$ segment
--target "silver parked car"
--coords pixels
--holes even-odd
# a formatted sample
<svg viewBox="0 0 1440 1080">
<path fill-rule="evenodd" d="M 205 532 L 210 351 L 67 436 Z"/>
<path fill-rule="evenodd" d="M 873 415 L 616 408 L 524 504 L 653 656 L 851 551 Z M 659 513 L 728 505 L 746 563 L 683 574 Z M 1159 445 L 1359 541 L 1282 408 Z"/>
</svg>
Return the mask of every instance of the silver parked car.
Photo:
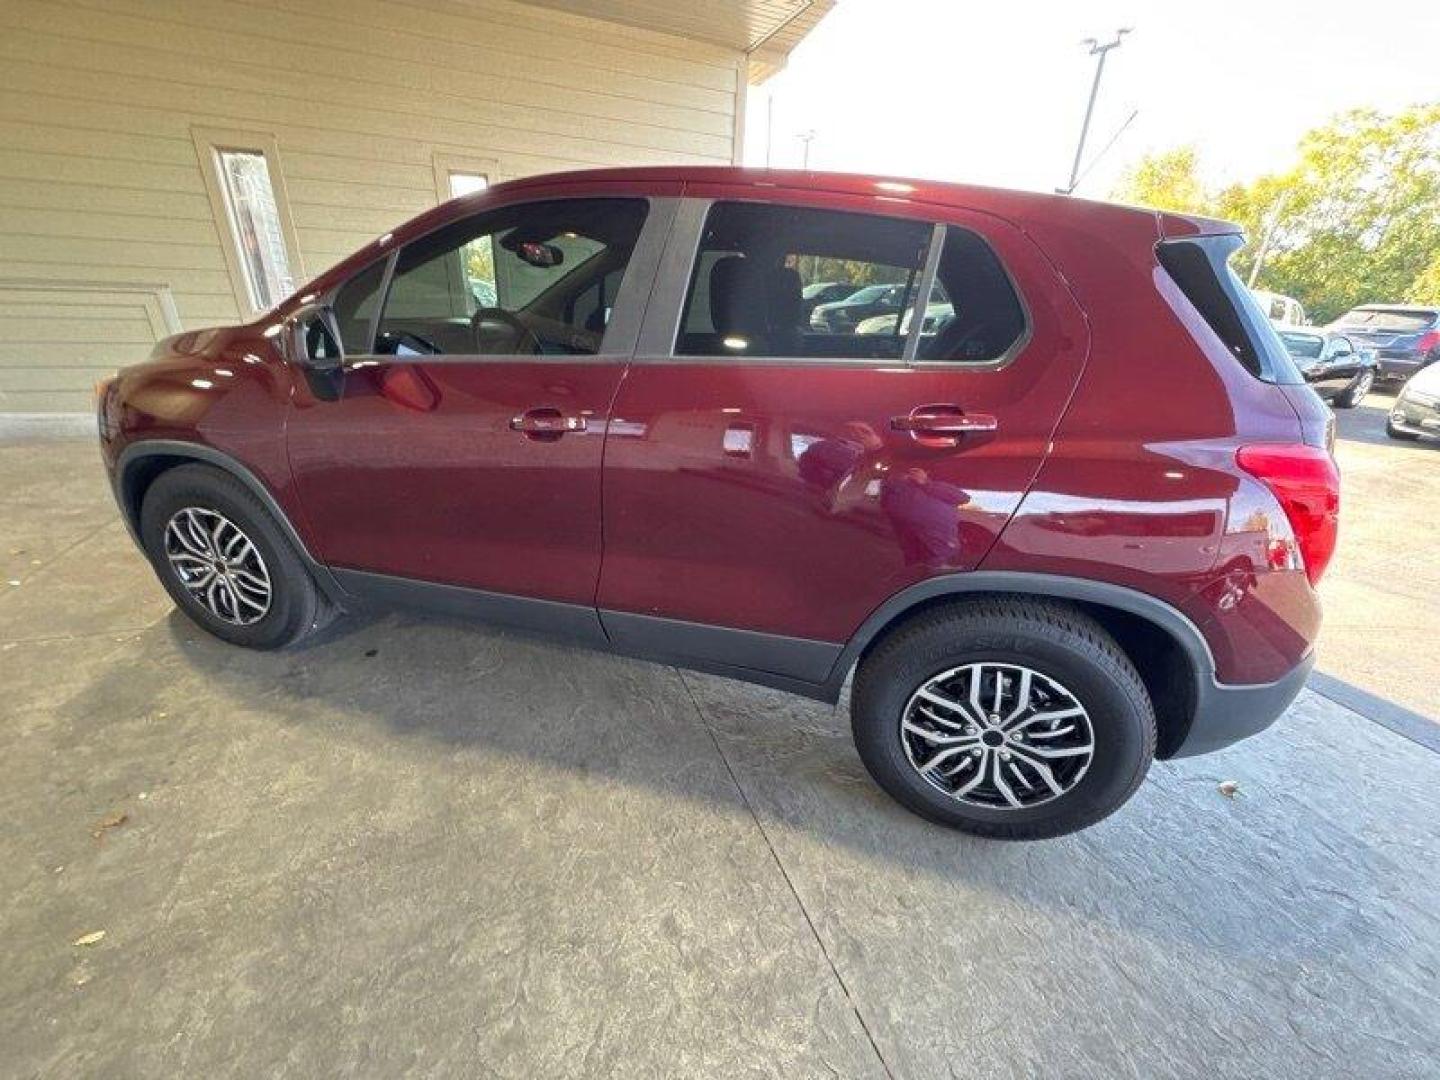
<svg viewBox="0 0 1440 1080">
<path fill-rule="evenodd" d="M 1412 440 L 1424 435 L 1440 435 L 1440 364 L 1432 364 L 1412 376 L 1401 390 L 1387 419 L 1386 431 L 1390 437 L 1402 440 Z"/>
</svg>

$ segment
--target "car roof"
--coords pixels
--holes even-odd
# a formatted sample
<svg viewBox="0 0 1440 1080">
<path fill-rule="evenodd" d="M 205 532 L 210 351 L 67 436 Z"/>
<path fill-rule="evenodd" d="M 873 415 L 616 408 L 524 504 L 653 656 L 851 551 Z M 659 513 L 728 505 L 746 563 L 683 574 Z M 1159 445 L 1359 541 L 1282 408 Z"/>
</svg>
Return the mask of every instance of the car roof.
<svg viewBox="0 0 1440 1080">
<path fill-rule="evenodd" d="M 533 175 L 504 182 L 445 202 L 398 226 L 314 278 L 281 305 L 282 309 L 298 306 L 394 249 L 468 214 L 483 209 L 496 199 L 533 191 L 538 196 L 567 197 L 566 188 L 594 193 L 597 188 L 630 195 L 675 194 L 678 188 L 753 189 L 758 200 L 775 191 L 858 196 L 968 210 L 996 215 L 1020 225 L 1071 227 L 1100 234 L 1140 225 L 1154 231 L 1155 240 L 1240 232 L 1238 225 L 1214 219 L 1059 195 L 920 179 L 834 172 L 758 169 L 727 166 L 651 166 L 594 169 Z"/>
<path fill-rule="evenodd" d="M 1240 231 L 1238 225 L 1216 219 L 1062 195 L 908 177 L 838 172 L 752 168 L 733 166 L 647 166 L 582 170 L 531 176 L 499 184 L 490 191 L 580 183 L 721 185 L 835 194 L 876 196 L 976 210 L 1010 216 L 1051 212 L 1062 216 L 1099 210 L 1125 216 L 1144 215 L 1160 219 L 1165 237 Z"/>
</svg>

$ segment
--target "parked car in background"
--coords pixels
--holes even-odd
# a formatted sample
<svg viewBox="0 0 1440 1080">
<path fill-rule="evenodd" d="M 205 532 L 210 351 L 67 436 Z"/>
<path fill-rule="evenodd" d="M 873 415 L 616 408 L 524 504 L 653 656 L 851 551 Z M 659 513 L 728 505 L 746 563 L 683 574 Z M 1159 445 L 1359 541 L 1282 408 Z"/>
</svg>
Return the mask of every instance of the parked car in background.
<svg viewBox="0 0 1440 1080">
<path fill-rule="evenodd" d="M 883 789 L 920 815 L 988 837 L 1052 837 L 1100 821 L 1135 793 L 1153 760 L 1207 753 L 1264 729 L 1289 706 L 1310 673 L 1321 614 L 1315 590 L 1336 545 L 1340 479 L 1329 450 L 1334 423 L 1227 262 L 1243 240 L 1229 223 L 1017 192 L 824 173 L 664 167 L 529 177 L 448 202 L 394 228 L 247 324 L 178 333 L 97 389 L 101 451 L 124 520 L 176 605 L 203 630 L 236 645 L 269 650 L 298 642 L 342 611 L 399 604 L 537 629 L 582 645 L 704 670 L 835 703 L 852 675 L 851 724 L 861 759 Z M 889 276 L 915 306 L 927 275 L 955 306 L 938 333 L 860 334 L 800 322 L 802 270 L 827 263 L 860 264 L 866 277 Z M 495 302 L 481 307 L 467 277 L 495 287 Z"/>
<path fill-rule="evenodd" d="M 1412 376 L 1401 389 L 1387 419 L 1386 432 L 1390 437 L 1401 440 L 1413 440 L 1423 435 L 1440 436 L 1440 364 L 1431 364 Z"/>
<path fill-rule="evenodd" d="M 808 320 L 815 329 L 830 332 L 850 332 L 861 322 L 874 316 L 898 313 L 906 297 L 908 287 L 903 283 L 871 285 L 860 289 L 842 301 L 827 303 L 816 306 Z"/>
<path fill-rule="evenodd" d="M 832 281 L 828 282 L 816 282 L 803 286 L 801 293 L 802 304 L 801 309 L 802 322 L 808 322 L 811 314 L 816 306 L 846 299 L 859 291 L 862 286 L 849 282 Z"/>
<path fill-rule="evenodd" d="M 1309 328 L 1277 326 L 1276 331 L 1309 385 L 1325 400 L 1342 409 L 1352 408 L 1359 404 L 1371 390 L 1377 376 L 1378 364 L 1373 349 L 1357 349 L 1351 339 L 1344 335 Z"/>
<path fill-rule="evenodd" d="M 1301 303 L 1292 297 L 1263 290 L 1252 289 L 1250 291 L 1267 318 L 1274 324 L 1293 326 L 1308 326 L 1309 320 Z"/>
<path fill-rule="evenodd" d="M 1373 348 L 1377 353 L 1379 378 L 1386 380 L 1403 380 L 1440 358 L 1440 308 L 1424 305 L 1371 304 L 1355 308 L 1330 324 L 1327 329 L 1347 336 L 1359 347 Z"/>
<path fill-rule="evenodd" d="M 855 328 L 855 333 L 862 335 L 895 333 L 898 321 L 902 335 L 909 330 L 914 308 L 909 308 L 902 315 L 894 314 L 876 316 L 862 321 Z M 950 303 L 933 302 L 927 306 L 922 324 L 922 335 L 932 335 L 943 329 L 954 316 L 954 308 Z"/>
</svg>

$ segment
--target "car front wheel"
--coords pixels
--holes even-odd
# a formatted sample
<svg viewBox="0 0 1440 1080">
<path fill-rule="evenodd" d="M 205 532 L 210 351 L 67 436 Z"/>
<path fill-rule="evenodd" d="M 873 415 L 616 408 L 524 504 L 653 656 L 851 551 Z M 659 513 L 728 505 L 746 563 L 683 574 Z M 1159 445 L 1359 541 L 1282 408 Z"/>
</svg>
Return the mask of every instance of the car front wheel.
<svg viewBox="0 0 1440 1080">
<path fill-rule="evenodd" d="M 205 630 L 230 643 L 260 649 L 274 649 L 294 643 L 327 622 L 331 611 L 285 534 L 261 502 L 238 480 L 213 466 L 198 464 L 178 467 L 160 475 L 146 492 L 141 510 L 140 531 L 143 547 L 164 587 L 181 610 Z"/>
<path fill-rule="evenodd" d="M 1110 635 L 1092 618 L 1061 604 L 1015 597 L 961 602 L 927 612 L 888 635 L 865 657 L 856 675 L 852 697 L 852 729 L 861 758 L 880 786 L 911 810 L 931 820 L 988 837 L 1028 840 L 1058 836 L 1096 823 L 1122 805 L 1140 785 L 1153 758 L 1156 738 L 1153 706 L 1138 672 Z"/>
</svg>

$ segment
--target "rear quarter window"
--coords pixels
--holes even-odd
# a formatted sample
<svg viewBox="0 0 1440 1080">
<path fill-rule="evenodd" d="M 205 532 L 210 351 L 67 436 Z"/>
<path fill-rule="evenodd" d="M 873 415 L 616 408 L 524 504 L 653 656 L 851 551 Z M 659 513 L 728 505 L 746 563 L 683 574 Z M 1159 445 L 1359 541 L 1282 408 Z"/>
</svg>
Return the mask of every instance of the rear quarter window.
<svg viewBox="0 0 1440 1080">
<path fill-rule="evenodd" d="M 1244 287 L 1227 263 L 1229 258 L 1244 242 L 1238 234 L 1227 234 L 1164 242 L 1157 246 L 1157 259 L 1237 362 L 1255 377 L 1276 384 L 1302 384 L 1304 378 L 1251 293 Z"/>
</svg>

